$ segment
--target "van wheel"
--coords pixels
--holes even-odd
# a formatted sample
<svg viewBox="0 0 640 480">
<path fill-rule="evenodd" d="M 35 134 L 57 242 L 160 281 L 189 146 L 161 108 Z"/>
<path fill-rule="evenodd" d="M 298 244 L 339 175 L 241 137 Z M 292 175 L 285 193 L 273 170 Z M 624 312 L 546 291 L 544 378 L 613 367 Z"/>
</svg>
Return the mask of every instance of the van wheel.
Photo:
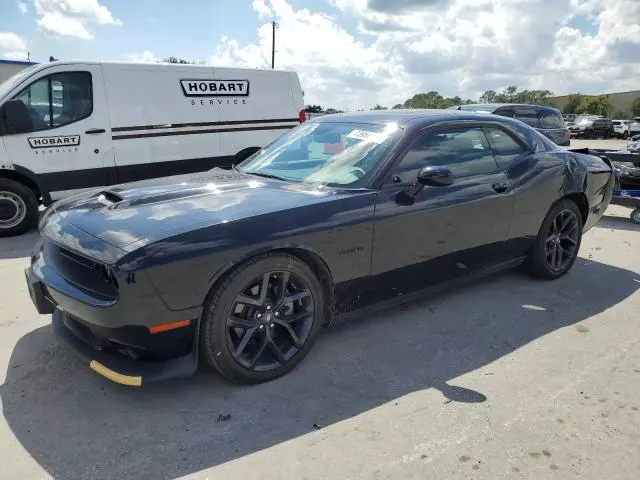
<svg viewBox="0 0 640 480">
<path fill-rule="evenodd" d="M 32 190 L 21 183 L 5 178 L 0 178 L 0 237 L 5 237 L 18 235 L 23 233 L 36 226 L 38 217 L 38 202 Z"/>
</svg>

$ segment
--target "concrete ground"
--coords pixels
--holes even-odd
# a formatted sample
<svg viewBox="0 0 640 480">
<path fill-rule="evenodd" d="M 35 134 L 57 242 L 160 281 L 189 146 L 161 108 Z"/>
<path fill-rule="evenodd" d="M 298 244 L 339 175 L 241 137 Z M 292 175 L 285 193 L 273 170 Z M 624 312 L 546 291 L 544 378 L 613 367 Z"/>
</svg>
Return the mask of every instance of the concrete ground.
<svg viewBox="0 0 640 480">
<path fill-rule="evenodd" d="M 451 292 L 346 324 L 323 334 L 307 359 L 293 373 L 270 383 L 251 387 L 231 385 L 206 370 L 189 379 L 135 389 L 117 386 L 96 375 L 53 339 L 48 317 L 38 315 L 30 302 L 23 275 L 35 234 L 0 240 L 0 372 L 2 479 L 166 479 L 184 476 L 201 479 L 468 479 L 638 479 L 640 459 L 640 227 L 628 221 L 629 209 L 612 205 L 601 222 L 584 236 L 579 259 L 569 275 L 554 282 L 535 281 L 517 272 L 509 272 Z"/>
<path fill-rule="evenodd" d="M 599 140 L 587 139 L 579 139 L 573 138 L 571 140 L 571 144 L 569 148 L 581 148 L 588 147 L 600 149 L 610 149 L 614 150 L 619 148 L 624 145 L 630 143 L 630 140 L 616 139 Z"/>
</svg>

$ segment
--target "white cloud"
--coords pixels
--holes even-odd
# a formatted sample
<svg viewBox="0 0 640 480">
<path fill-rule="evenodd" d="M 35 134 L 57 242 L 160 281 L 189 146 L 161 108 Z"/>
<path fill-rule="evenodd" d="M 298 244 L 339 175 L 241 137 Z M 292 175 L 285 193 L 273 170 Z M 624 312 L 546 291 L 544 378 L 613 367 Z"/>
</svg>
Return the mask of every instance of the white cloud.
<svg viewBox="0 0 640 480">
<path fill-rule="evenodd" d="M 101 5 L 98 0 L 35 0 L 35 6 L 37 23 L 49 36 L 70 37 L 85 39 L 93 39 L 93 34 L 89 31 L 88 26 L 93 23 L 103 25 L 121 25 L 121 21 L 115 18 L 107 7 Z"/>
<path fill-rule="evenodd" d="M 407 97 L 404 91 L 411 88 L 411 79 L 404 71 L 402 66 L 392 53 L 379 50 L 378 45 L 367 45 L 357 40 L 332 18 L 323 13 L 313 13 L 306 9 L 295 9 L 285 0 L 271 0 L 268 5 L 279 24 L 276 36 L 276 68 L 281 69 L 292 69 L 298 72 L 305 91 L 305 102 L 310 103 L 320 103 L 326 106 L 345 107 L 363 106 L 372 107 L 377 97 L 400 101 Z M 219 47 L 211 62 L 216 65 L 230 65 L 252 67 L 271 67 L 271 23 L 266 23 L 258 28 L 258 41 L 241 47 L 235 39 L 223 36 Z M 253 6 L 260 14 L 265 3 L 256 1 Z"/>
<path fill-rule="evenodd" d="M 280 25 L 276 37 L 276 67 L 298 70 L 306 95 L 305 102 L 344 108 L 366 108 L 378 103 L 389 106 L 402 101 L 420 91 L 439 90 L 442 94 L 476 98 L 486 89 L 499 89 L 511 84 L 524 88 L 546 88 L 559 94 L 576 91 L 594 93 L 637 88 L 637 79 L 640 74 L 640 0 L 329 0 L 337 13 L 332 18 L 326 14 L 292 7 L 289 0 L 253 0 L 253 7 L 260 19 L 274 18 Z M 266 22 L 258 28 L 256 41 L 242 45 L 227 31 L 211 61 L 216 64 L 256 67 L 270 67 L 271 25 Z M 356 25 L 351 30 L 340 25 Z"/>
<path fill-rule="evenodd" d="M 26 41 L 22 38 L 16 34 L 8 32 L 0 32 L 0 50 L 19 50 L 23 51 L 27 49 Z"/>
<path fill-rule="evenodd" d="M 15 60 L 27 61 L 28 59 L 28 53 L 25 51 L 7 51 L 0 54 L 4 59 Z"/>
<path fill-rule="evenodd" d="M 129 61 L 139 63 L 156 63 L 160 61 L 160 59 L 156 58 L 152 52 L 148 50 L 143 51 L 145 52 L 139 53 L 139 52 L 127 55 L 126 57 Z"/>
<path fill-rule="evenodd" d="M 17 6 L 21 14 L 24 15 L 26 14 L 28 10 L 27 5 L 26 3 L 20 0 L 16 0 Z"/>
<path fill-rule="evenodd" d="M 27 60 L 27 44 L 24 39 L 16 34 L 9 32 L 0 32 L 0 57 L 15 60 Z"/>
<path fill-rule="evenodd" d="M 252 6 L 258 13 L 260 19 L 269 18 L 273 17 L 273 12 L 270 7 L 268 0 L 253 0 Z"/>
</svg>

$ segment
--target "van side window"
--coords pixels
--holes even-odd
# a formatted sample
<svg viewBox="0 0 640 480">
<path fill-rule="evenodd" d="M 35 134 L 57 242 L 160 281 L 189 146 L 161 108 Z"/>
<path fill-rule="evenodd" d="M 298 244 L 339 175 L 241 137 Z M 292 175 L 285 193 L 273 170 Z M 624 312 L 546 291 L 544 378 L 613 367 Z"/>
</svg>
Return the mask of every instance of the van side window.
<svg viewBox="0 0 640 480">
<path fill-rule="evenodd" d="M 541 128 L 546 129 L 554 129 L 565 128 L 564 121 L 560 113 L 552 110 L 547 110 L 545 109 L 540 111 L 540 118 Z"/>
<path fill-rule="evenodd" d="M 506 167 L 513 159 L 526 152 L 524 148 L 514 139 L 508 134 L 501 129 L 493 128 L 486 128 L 485 131 L 495 157 L 496 161 L 501 169 Z"/>
<path fill-rule="evenodd" d="M 432 133 L 428 133 L 418 139 L 406 154 L 392 170 L 392 178 L 397 177 L 404 183 L 414 183 L 420 170 L 426 166 L 448 166 L 456 177 L 460 177 L 492 173 L 497 170 L 497 166 L 483 130 L 479 128 L 456 128 Z"/>
<path fill-rule="evenodd" d="M 33 131 L 40 131 L 49 129 L 51 123 L 49 103 L 49 79 L 46 77 L 36 81 L 24 90 L 14 98 L 21 101 L 27 108 L 32 118 L 33 124 Z"/>
<path fill-rule="evenodd" d="M 18 94 L 14 99 L 21 100 L 30 112 L 33 122 L 33 131 L 41 131 L 60 127 L 81 120 L 90 116 L 93 110 L 91 73 L 87 72 L 65 72 L 53 74 L 38 80 Z"/>
</svg>

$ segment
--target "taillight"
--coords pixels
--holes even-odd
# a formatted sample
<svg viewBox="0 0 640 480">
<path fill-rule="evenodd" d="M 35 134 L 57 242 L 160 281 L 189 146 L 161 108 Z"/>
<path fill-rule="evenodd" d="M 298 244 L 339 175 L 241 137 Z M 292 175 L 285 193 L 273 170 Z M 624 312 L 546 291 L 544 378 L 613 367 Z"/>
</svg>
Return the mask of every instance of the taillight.
<svg viewBox="0 0 640 480">
<path fill-rule="evenodd" d="M 305 122 L 307 118 L 306 117 L 306 112 L 303 110 L 302 109 L 299 113 L 299 119 L 300 123 L 304 123 Z"/>
</svg>

